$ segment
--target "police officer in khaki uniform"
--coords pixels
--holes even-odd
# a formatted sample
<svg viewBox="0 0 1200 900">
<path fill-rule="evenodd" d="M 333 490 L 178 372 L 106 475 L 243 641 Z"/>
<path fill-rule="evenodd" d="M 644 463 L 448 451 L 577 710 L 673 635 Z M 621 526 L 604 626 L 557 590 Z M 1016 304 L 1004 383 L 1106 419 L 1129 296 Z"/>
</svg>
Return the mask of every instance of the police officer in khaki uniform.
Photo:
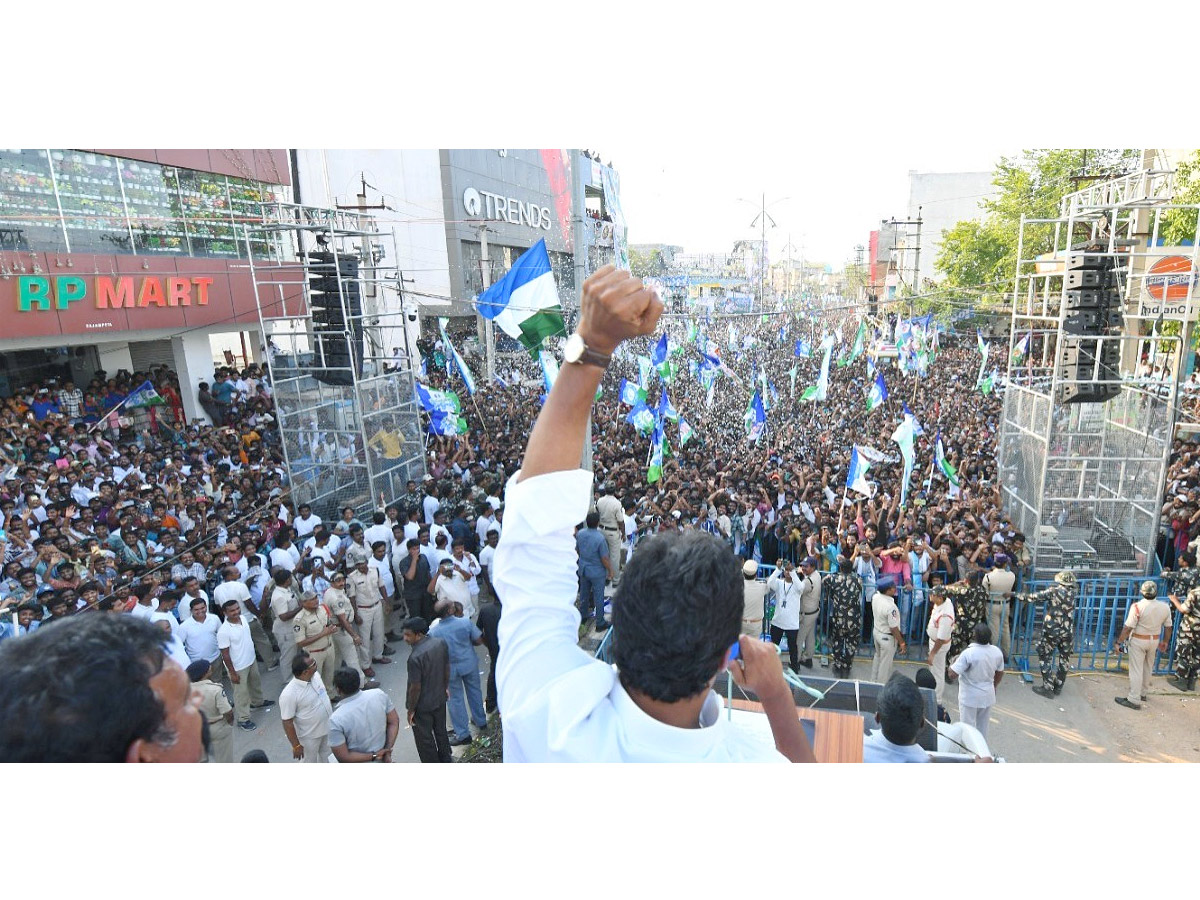
<svg viewBox="0 0 1200 900">
<path fill-rule="evenodd" d="M 354 565 L 354 569 L 347 577 L 347 593 L 354 604 L 361 642 L 358 648 L 361 667 L 368 677 L 374 677 L 373 663 L 390 664 L 391 660 L 384 655 L 383 588 L 377 571 L 369 569 L 366 554 L 353 546 L 347 552 L 347 561 Z"/>
<path fill-rule="evenodd" d="M 764 632 L 764 622 L 767 587 L 765 583 L 757 580 L 758 564 L 753 560 L 747 560 L 743 565 L 742 569 L 744 580 L 744 606 L 741 633 L 756 638 L 760 637 Z"/>
<path fill-rule="evenodd" d="M 623 569 L 621 553 L 624 540 L 624 512 L 620 501 L 609 493 L 607 485 L 602 484 L 597 487 L 597 493 L 600 495 L 596 502 L 596 510 L 599 515 L 599 528 L 607 543 L 612 574 L 611 579 L 615 586 Z"/>
<path fill-rule="evenodd" d="M 898 587 L 894 575 L 883 575 L 877 580 L 875 593 L 872 600 L 873 634 L 875 653 L 873 660 L 871 682 L 886 684 L 891 675 L 894 656 L 898 649 L 903 654 L 908 649 L 900 630 L 900 615 L 895 600 Z"/>
<path fill-rule="evenodd" d="M 293 620 L 293 628 L 296 651 L 304 650 L 311 656 L 324 683 L 331 684 L 336 666 L 336 655 L 332 637 L 340 629 L 336 623 L 331 624 L 331 619 L 326 609 L 322 607 L 316 594 L 310 591 L 301 595 L 300 602 L 301 609 Z"/>
<path fill-rule="evenodd" d="M 198 706 L 208 725 L 209 745 L 208 762 L 233 763 L 233 731 L 234 711 L 221 686 L 209 679 L 211 664 L 203 659 L 191 663 L 186 670 L 193 689 L 199 697 Z"/>
<path fill-rule="evenodd" d="M 345 591 L 346 577 L 343 573 L 336 572 L 329 577 L 330 585 L 323 594 L 322 601 L 339 627 L 332 638 L 337 657 L 335 668 L 342 665 L 355 669 L 359 674 L 364 689 L 378 685 L 368 684 L 359 659 L 358 647 L 363 642 L 354 624 L 355 612 L 353 603 Z"/>
<path fill-rule="evenodd" d="M 1142 598 L 1131 605 L 1123 628 L 1114 645 L 1114 653 L 1120 644 L 1128 640 L 1128 654 L 1130 686 L 1128 696 L 1114 698 L 1116 703 L 1131 709 L 1141 709 L 1141 701 L 1146 701 L 1156 650 L 1166 654 L 1171 636 L 1171 611 L 1169 605 L 1157 598 L 1157 587 L 1154 581 L 1144 581 L 1140 591 Z"/>
</svg>

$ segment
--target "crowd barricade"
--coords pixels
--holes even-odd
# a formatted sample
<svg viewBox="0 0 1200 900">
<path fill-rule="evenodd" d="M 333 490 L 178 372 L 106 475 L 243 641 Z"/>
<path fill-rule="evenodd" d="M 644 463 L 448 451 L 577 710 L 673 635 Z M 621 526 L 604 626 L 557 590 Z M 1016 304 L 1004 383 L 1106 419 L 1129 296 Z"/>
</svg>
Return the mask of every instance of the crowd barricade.
<svg viewBox="0 0 1200 900">
<path fill-rule="evenodd" d="M 1071 666 L 1072 671 L 1127 671 L 1121 664 L 1121 654 L 1112 652 L 1113 643 L 1120 634 L 1130 605 L 1140 597 L 1140 586 L 1147 580 L 1155 581 L 1160 599 L 1166 599 L 1168 586 L 1160 574 L 1153 577 L 1121 575 L 1078 578 L 1078 591 L 1074 621 L 1074 639 Z M 1045 612 L 1045 603 L 1022 603 L 1007 603 L 1002 619 L 1010 639 L 1009 668 L 1034 672 L 1038 670 L 1037 648 Z M 926 628 L 930 612 L 927 588 L 917 589 L 905 587 L 898 599 L 910 602 L 910 614 L 903 633 L 908 646 L 907 654 L 897 654 L 897 658 L 923 662 L 927 654 Z M 1173 610 L 1171 640 L 1166 653 L 1156 653 L 1154 675 L 1165 675 L 1174 672 L 1174 657 L 1180 614 Z M 826 654 L 830 610 L 828 602 L 823 597 L 818 624 L 818 636 L 821 652 Z M 1035 593 L 1054 584 L 1052 578 L 1026 581 L 1024 593 Z M 773 564 L 759 563 L 757 578 L 765 581 L 775 569 Z M 870 641 L 862 641 L 857 655 L 869 658 L 873 651 Z M 869 604 L 865 604 L 864 616 L 870 617 Z M 1000 646 L 999 636 L 992 642 Z"/>
</svg>

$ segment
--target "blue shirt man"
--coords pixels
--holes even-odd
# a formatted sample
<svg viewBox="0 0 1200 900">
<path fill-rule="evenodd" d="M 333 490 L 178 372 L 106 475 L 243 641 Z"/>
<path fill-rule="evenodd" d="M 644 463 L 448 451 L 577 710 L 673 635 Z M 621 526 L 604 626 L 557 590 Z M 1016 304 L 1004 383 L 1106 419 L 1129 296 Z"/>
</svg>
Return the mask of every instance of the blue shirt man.
<svg viewBox="0 0 1200 900">
<path fill-rule="evenodd" d="M 608 627 L 603 614 L 604 590 L 606 577 L 612 577 L 607 540 L 599 529 L 599 512 L 589 512 L 586 519 L 586 527 L 576 532 L 576 544 L 579 561 L 580 595 L 581 613 L 585 619 L 594 614 L 598 630 L 603 630 Z"/>
<path fill-rule="evenodd" d="M 451 746 L 469 743 L 471 739 L 468 717 L 468 706 L 471 720 L 481 730 L 487 723 L 479 674 L 479 662 L 474 647 L 483 643 L 482 631 L 469 619 L 462 615 L 462 605 L 455 601 L 439 601 L 437 610 L 443 609 L 443 604 L 450 604 L 450 613 L 440 620 L 429 634 L 445 642 L 449 650 L 450 672 L 448 705 L 454 734 Z"/>
</svg>

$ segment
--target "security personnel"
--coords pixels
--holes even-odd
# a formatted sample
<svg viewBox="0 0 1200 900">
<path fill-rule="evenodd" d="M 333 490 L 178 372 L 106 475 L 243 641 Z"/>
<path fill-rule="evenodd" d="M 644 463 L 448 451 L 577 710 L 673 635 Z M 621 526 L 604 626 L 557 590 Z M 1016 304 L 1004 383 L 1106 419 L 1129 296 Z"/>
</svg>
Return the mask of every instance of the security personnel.
<svg viewBox="0 0 1200 900">
<path fill-rule="evenodd" d="M 293 620 L 300 610 L 294 579 L 290 571 L 282 567 L 276 567 L 272 572 L 273 586 L 269 595 L 269 605 L 274 615 L 272 630 L 280 649 L 279 665 L 283 667 L 284 674 L 291 672 L 291 661 L 295 654 L 296 650 L 293 638 Z"/>
<path fill-rule="evenodd" d="M 384 595 L 378 571 L 369 568 L 365 552 L 354 552 L 355 547 L 347 552 L 347 560 L 355 565 L 347 578 L 347 593 L 354 603 L 357 615 L 356 621 L 362 641 L 358 648 L 361 667 L 368 677 L 375 678 L 373 664 L 389 664 L 393 661 L 385 655 L 383 603 Z"/>
<path fill-rule="evenodd" d="M 1041 637 L 1038 648 L 1043 685 L 1033 686 L 1033 692 L 1050 699 L 1061 693 L 1069 665 L 1073 642 L 1073 621 L 1078 588 L 1076 577 L 1072 571 L 1063 570 L 1055 575 L 1054 584 L 1041 591 L 1022 595 L 1018 598 L 1023 602 L 1035 604 L 1044 601 L 1045 607 Z"/>
<path fill-rule="evenodd" d="M 316 594 L 310 591 L 301 595 L 300 600 L 301 609 L 293 620 L 293 628 L 294 640 L 297 651 L 305 650 L 317 664 L 317 669 L 323 683 L 331 684 L 336 666 L 336 654 L 332 638 L 339 630 L 338 624 L 332 623 L 328 611 L 322 607 Z"/>
<path fill-rule="evenodd" d="M 948 658 L 955 659 L 972 643 L 974 626 L 979 622 L 986 621 L 988 612 L 988 592 L 980 585 L 983 572 L 976 572 L 971 576 L 947 586 L 947 595 L 954 608 L 955 616 Z"/>
<path fill-rule="evenodd" d="M 813 557 L 807 557 L 801 562 L 800 624 L 798 641 L 801 649 L 800 664 L 808 668 L 813 668 L 813 658 L 816 642 L 816 633 L 820 610 L 822 591 L 822 576 L 817 570 L 818 560 Z"/>
<path fill-rule="evenodd" d="M 1157 598 L 1157 587 L 1154 581 L 1145 581 L 1141 586 L 1141 599 L 1131 605 L 1124 626 L 1113 647 L 1115 653 L 1119 645 L 1129 640 L 1128 649 L 1130 687 L 1128 697 L 1116 697 L 1114 702 L 1132 709 L 1140 709 L 1140 702 L 1146 700 L 1155 657 L 1155 649 L 1165 654 L 1169 645 L 1171 633 L 1171 611 L 1169 605 Z M 1165 625 L 1165 635 L 1159 637 Z"/>
<path fill-rule="evenodd" d="M 330 578 L 330 586 L 322 596 L 322 601 L 339 627 L 333 636 L 333 642 L 337 658 L 336 666 L 347 666 L 358 671 L 364 688 L 377 686 L 377 684 L 366 684 L 367 680 L 362 668 L 357 647 L 363 642 L 354 623 L 355 616 L 354 605 L 345 591 L 346 577 L 342 572 L 335 572 Z"/>
<path fill-rule="evenodd" d="M 1173 683 L 1180 690 L 1191 691 L 1197 688 L 1197 675 L 1200 671 L 1200 587 L 1193 587 L 1187 594 L 1183 603 L 1172 597 L 1173 606 L 1181 612 L 1178 638 L 1176 644 L 1176 670 L 1177 676 Z"/>
<path fill-rule="evenodd" d="M 741 633 L 756 638 L 760 637 L 765 631 L 766 584 L 757 580 L 758 564 L 753 560 L 747 560 L 743 565 L 742 570 L 744 578 L 744 606 Z"/>
<path fill-rule="evenodd" d="M 839 555 L 837 559 L 839 573 L 823 575 L 822 592 L 829 598 L 830 614 L 829 624 L 832 659 L 832 673 L 835 678 L 847 678 L 850 674 L 862 627 L 862 580 L 849 570 L 847 557 Z"/>
<path fill-rule="evenodd" d="M 621 551 L 624 540 L 624 512 L 621 502 L 609 492 L 608 485 L 600 484 L 597 488 L 598 498 L 596 502 L 596 510 L 599 515 L 599 527 L 607 543 L 612 574 L 611 581 L 615 585 L 619 579 L 622 569 Z"/>
<path fill-rule="evenodd" d="M 875 593 L 872 600 L 874 656 L 871 681 L 877 683 L 886 684 L 891 675 L 894 656 L 898 648 L 901 653 L 907 652 L 907 646 L 900 631 L 900 613 L 895 601 L 898 586 L 894 575 L 882 575 L 877 580 Z"/>
<path fill-rule="evenodd" d="M 930 619 L 927 625 L 928 651 L 926 661 L 935 680 L 935 693 L 938 704 L 943 702 L 946 679 L 946 661 L 953 632 L 955 609 L 945 586 L 940 584 L 934 586 L 930 591 L 931 605 Z"/>
<path fill-rule="evenodd" d="M 222 687 L 209 679 L 211 664 L 203 659 L 191 663 L 186 670 L 193 689 L 199 697 L 198 706 L 208 725 L 209 737 L 208 762 L 233 763 L 233 727 L 234 713 Z"/>
</svg>

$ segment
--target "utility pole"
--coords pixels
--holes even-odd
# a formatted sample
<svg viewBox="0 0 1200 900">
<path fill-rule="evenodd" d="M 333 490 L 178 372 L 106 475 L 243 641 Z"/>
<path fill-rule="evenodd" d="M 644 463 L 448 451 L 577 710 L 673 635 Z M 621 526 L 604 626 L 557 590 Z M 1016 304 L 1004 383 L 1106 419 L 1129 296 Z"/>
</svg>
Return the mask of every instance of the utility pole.
<svg viewBox="0 0 1200 900">
<path fill-rule="evenodd" d="M 916 220 L 897 220 L 893 217 L 889 220 L 882 220 L 881 225 L 902 225 L 907 226 L 916 225 L 916 243 L 911 285 L 913 295 L 919 294 L 919 265 L 921 245 L 922 218 L 921 213 L 922 207 L 918 207 L 918 216 Z M 912 312 L 912 305 L 910 299 L 910 317 Z"/>
<path fill-rule="evenodd" d="M 480 316 L 483 321 L 487 378 L 489 385 L 495 383 L 495 352 L 494 325 L 491 319 Z M 482 292 L 486 292 L 491 285 L 490 280 L 490 262 L 488 252 L 487 236 L 488 228 L 485 223 L 478 226 L 480 238 Z"/>
<path fill-rule="evenodd" d="M 374 328 L 364 328 L 364 333 L 374 348 L 371 355 L 381 359 L 386 356 L 379 327 L 379 310 L 376 304 L 375 273 L 375 247 L 364 234 L 361 251 L 363 262 L 361 279 L 365 287 L 365 295 L 370 309 L 364 311 L 364 318 L 374 318 Z M 386 204 L 367 205 L 367 188 L 377 189 L 365 182 L 365 172 L 360 172 L 361 191 L 356 196 L 356 205 L 335 205 L 337 209 L 358 211 L 365 218 L 367 210 L 391 210 Z"/>
</svg>

